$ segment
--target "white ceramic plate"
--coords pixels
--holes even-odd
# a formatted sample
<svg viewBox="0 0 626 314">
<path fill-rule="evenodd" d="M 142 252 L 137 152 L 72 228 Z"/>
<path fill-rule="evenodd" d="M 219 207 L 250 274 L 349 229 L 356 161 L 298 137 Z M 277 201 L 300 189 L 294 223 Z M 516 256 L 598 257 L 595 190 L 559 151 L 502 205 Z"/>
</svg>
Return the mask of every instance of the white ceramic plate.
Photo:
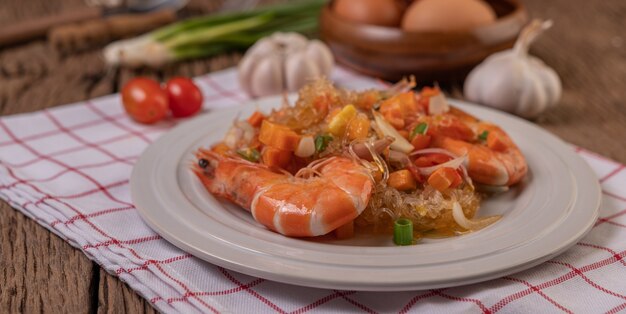
<svg viewBox="0 0 626 314">
<path fill-rule="evenodd" d="M 437 240 L 425 240 L 419 246 L 395 247 L 388 237 L 361 237 L 346 241 L 316 241 L 288 238 L 270 231 L 255 222 L 247 211 L 215 198 L 204 189 L 189 169 L 195 149 L 220 140 L 237 115 L 247 116 L 258 108 L 267 112 L 281 102 L 278 98 L 268 98 L 243 106 L 219 111 L 198 117 L 174 129 L 149 147 L 136 164 L 131 177 L 132 198 L 144 220 L 168 241 L 202 259 L 235 271 L 276 281 L 306 286 L 340 289 L 386 291 L 437 288 L 478 282 L 524 270 L 549 259 L 566 250 L 589 231 L 597 218 L 600 201 L 600 188 L 590 168 L 561 140 L 528 122 L 499 112 L 457 101 L 452 103 L 482 119 L 497 123 L 509 133 L 526 156 L 530 171 L 524 183 L 508 192 L 484 201 L 478 215 L 502 214 L 503 218 L 495 224 L 481 231 L 462 236 Z"/>
</svg>

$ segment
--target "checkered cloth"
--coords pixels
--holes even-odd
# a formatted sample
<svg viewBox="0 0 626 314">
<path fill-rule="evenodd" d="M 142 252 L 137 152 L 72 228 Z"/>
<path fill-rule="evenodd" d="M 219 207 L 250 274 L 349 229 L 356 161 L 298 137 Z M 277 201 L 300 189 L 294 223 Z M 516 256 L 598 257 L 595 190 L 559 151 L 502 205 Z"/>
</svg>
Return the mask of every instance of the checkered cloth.
<svg viewBox="0 0 626 314">
<path fill-rule="evenodd" d="M 455 288 L 387 293 L 344 291 L 307 288 L 278 283 L 233 272 L 198 259 L 168 243 L 144 224 L 131 202 L 129 190 L 129 178 L 133 164 L 146 147 L 176 123 L 171 121 L 151 126 L 136 124 L 125 115 L 117 94 L 106 97 L 38 112 L 0 118 L 0 196 L 12 206 L 81 250 L 109 272 L 118 276 L 159 310 L 166 313 L 183 312 L 295 313 L 312 312 L 475 312 L 620 312 L 626 309 L 626 174 L 624 166 L 582 149 L 576 150 L 593 168 L 603 187 L 603 202 L 598 223 L 585 238 L 566 253 L 533 269 L 487 282 Z M 238 88 L 235 71 L 231 69 L 196 79 L 205 94 L 205 110 L 234 106 L 248 99 Z M 332 77 L 341 84 L 359 88 L 378 85 L 376 81 L 338 69 Z"/>
</svg>

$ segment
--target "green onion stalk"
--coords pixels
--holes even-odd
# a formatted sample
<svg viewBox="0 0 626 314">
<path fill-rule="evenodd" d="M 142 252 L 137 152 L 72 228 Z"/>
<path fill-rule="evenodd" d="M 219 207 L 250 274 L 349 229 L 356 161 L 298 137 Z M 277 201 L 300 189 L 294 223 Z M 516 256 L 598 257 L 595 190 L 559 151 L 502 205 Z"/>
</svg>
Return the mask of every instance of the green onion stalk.
<svg viewBox="0 0 626 314">
<path fill-rule="evenodd" d="M 394 222 L 393 241 L 396 245 L 403 246 L 410 245 L 414 244 L 413 235 L 413 226 L 412 221 L 406 218 L 399 218 Z"/>
<path fill-rule="evenodd" d="M 246 49 L 262 38 L 270 35 L 275 32 L 297 32 L 305 34 L 313 34 L 317 29 L 320 10 L 327 0 L 301 0 L 287 3 L 261 7 L 253 10 L 194 18 L 178 22 L 137 37 L 113 42 L 104 48 L 104 58 L 109 65 L 140 66 L 146 66 L 159 67 L 168 63 L 187 59 L 210 56 L 230 51 Z"/>
</svg>

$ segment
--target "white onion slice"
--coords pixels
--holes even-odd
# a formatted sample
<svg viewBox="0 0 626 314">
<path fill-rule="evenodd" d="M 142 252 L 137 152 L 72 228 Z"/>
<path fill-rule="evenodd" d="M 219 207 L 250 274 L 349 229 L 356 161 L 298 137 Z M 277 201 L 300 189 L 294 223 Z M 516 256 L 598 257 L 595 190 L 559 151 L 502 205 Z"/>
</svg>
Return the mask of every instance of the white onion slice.
<svg viewBox="0 0 626 314">
<path fill-rule="evenodd" d="M 430 115 L 434 115 L 441 114 L 448 112 L 450 109 L 449 105 L 444 94 L 440 92 L 440 93 L 434 96 L 430 97 L 429 102 L 428 111 Z"/>
<path fill-rule="evenodd" d="M 374 111 L 373 114 L 377 125 L 381 132 L 386 136 L 390 136 L 394 138 L 394 141 L 390 145 L 390 149 L 402 152 L 407 154 L 415 149 L 414 148 L 413 145 L 409 142 L 401 135 L 398 132 L 395 128 L 388 123 L 382 115 Z"/>
<path fill-rule="evenodd" d="M 473 231 L 479 230 L 484 228 L 499 220 L 502 216 L 493 216 L 485 217 L 477 219 L 468 219 L 466 218 L 461 206 L 457 201 L 453 203 L 452 211 L 453 217 L 456 223 L 460 226 L 468 230 Z"/>
<path fill-rule="evenodd" d="M 412 156 L 435 153 L 442 154 L 455 158 L 459 157 L 459 156 L 447 150 L 440 148 L 426 148 L 419 150 L 415 151 L 410 154 Z"/>
<path fill-rule="evenodd" d="M 425 175 L 430 175 L 436 170 L 443 167 L 449 167 L 455 169 L 456 169 L 462 166 L 466 158 L 466 154 L 465 156 L 458 157 L 441 164 L 433 166 L 427 167 L 418 167 L 420 174 Z"/>
<path fill-rule="evenodd" d="M 299 157 L 308 157 L 312 156 L 315 152 L 315 145 L 314 140 L 312 136 L 303 136 L 299 142 L 298 146 L 295 151 L 294 154 Z"/>
</svg>

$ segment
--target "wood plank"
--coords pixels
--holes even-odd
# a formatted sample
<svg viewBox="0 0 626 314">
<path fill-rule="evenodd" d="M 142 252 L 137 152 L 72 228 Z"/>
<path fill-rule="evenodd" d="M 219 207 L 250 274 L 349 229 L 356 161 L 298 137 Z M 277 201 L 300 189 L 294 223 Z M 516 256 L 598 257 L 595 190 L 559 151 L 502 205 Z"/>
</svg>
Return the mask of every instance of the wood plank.
<svg viewBox="0 0 626 314">
<path fill-rule="evenodd" d="M 626 2 L 622 0 L 589 1 L 579 0 L 525 0 L 526 4 L 534 16 L 552 17 L 555 22 L 555 27 L 536 42 L 532 52 L 556 69 L 563 79 L 564 91 L 561 103 L 536 120 L 538 124 L 568 141 L 626 163 L 626 146 L 622 137 L 626 134 L 626 91 L 622 87 L 626 81 L 626 39 L 623 33 L 623 20 L 626 15 Z M 118 279 L 105 272 L 70 245 L 11 208 L 5 203 L 0 203 L 0 312 L 94 312 L 107 313 L 130 312 L 154 312 L 149 303 Z M 146 70 L 111 69 L 105 66 L 97 49 L 65 57 L 58 56 L 42 39 L 0 51 L 0 115 L 33 111 L 116 92 L 129 79 L 141 74 L 163 79 L 178 75 L 195 76 L 225 68 L 236 63 L 241 56 L 236 53 L 209 59 L 191 61 L 169 66 L 160 71 Z M 31 17 L 40 16 L 83 5 L 82 0 L 57 1 L 31 0 L 4 0 L 0 10 L 0 25 Z M 224 1 L 192 0 L 181 16 L 190 16 L 212 11 Z"/>
<path fill-rule="evenodd" d="M 545 33 L 532 48 L 532 52 L 538 56 L 557 71 L 563 80 L 564 92 L 560 104 L 548 110 L 536 123 L 569 142 L 583 147 L 626 164 L 626 138 L 626 88 L 626 41 L 624 20 L 626 16 L 626 1 L 617 0 L 609 1 L 583 1 L 557 0 L 549 1 L 534 0 L 525 2 L 535 17 L 551 17 L 554 21 L 554 27 Z"/>
<path fill-rule="evenodd" d="M 146 313 L 151 314 L 156 312 L 149 302 L 139 296 L 127 285 L 115 277 L 111 275 L 102 269 L 99 269 L 99 281 L 97 312 L 99 314 L 132 313 Z"/>
<path fill-rule="evenodd" d="M 63 240 L 40 226 L 33 220 L 16 211 L 3 201 L 0 206 L 0 312 L 21 313 L 37 313 L 45 311 L 59 313 L 86 313 L 90 309 L 92 301 L 89 291 L 98 289 L 92 286 L 92 275 L 99 270 L 82 252 L 73 248 Z"/>
</svg>

